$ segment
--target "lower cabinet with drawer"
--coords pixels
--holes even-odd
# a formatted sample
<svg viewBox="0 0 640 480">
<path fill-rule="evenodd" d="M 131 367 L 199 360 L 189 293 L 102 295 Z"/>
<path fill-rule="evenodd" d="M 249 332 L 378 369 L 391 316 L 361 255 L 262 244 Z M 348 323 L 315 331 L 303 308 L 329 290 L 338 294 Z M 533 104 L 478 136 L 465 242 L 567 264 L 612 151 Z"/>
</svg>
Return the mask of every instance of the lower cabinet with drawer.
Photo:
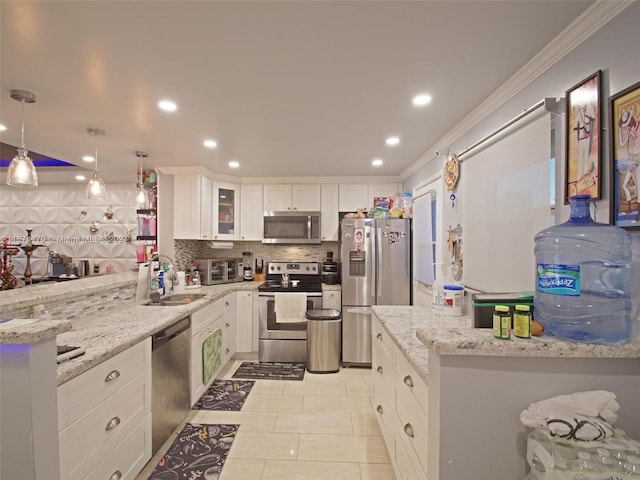
<svg viewBox="0 0 640 480">
<path fill-rule="evenodd" d="M 58 387 L 59 446 L 60 454 L 60 478 L 71 480 L 99 479 L 132 480 L 151 457 L 151 339 L 149 338 Z"/>
<path fill-rule="evenodd" d="M 428 432 L 427 407 L 427 383 L 415 370 L 407 360 L 402 352 L 395 344 L 380 322 L 373 315 L 372 322 L 372 382 L 373 386 L 372 405 L 378 419 L 396 475 L 399 480 L 426 480 L 428 451 L 427 436 Z"/>
</svg>

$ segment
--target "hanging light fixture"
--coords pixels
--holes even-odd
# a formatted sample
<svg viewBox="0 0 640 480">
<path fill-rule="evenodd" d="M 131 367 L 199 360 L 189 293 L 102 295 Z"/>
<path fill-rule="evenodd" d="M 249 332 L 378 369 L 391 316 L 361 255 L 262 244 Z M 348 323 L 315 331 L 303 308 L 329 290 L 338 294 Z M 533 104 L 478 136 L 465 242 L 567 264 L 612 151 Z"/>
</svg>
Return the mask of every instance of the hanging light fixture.
<svg viewBox="0 0 640 480">
<path fill-rule="evenodd" d="M 6 181 L 7 185 L 14 187 L 34 187 L 38 186 L 38 179 L 35 167 L 26 150 L 24 140 L 24 103 L 35 103 L 36 99 L 36 95 L 30 92 L 22 90 L 10 90 L 10 97 L 22 103 L 22 118 L 21 145 L 18 149 L 17 154 L 10 163 L 8 168 Z"/>
<path fill-rule="evenodd" d="M 143 209 L 148 208 L 149 204 L 149 194 L 148 190 L 144 186 L 144 180 L 142 163 L 142 159 L 148 157 L 148 153 L 141 151 L 135 151 L 135 155 L 139 160 L 139 170 L 137 184 L 137 188 L 133 196 L 133 200 L 138 209 Z"/>
<path fill-rule="evenodd" d="M 106 132 L 104 130 L 95 128 L 87 128 L 87 134 L 95 136 L 95 169 L 92 177 L 87 186 L 87 198 L 91 200 L 107 200 L 107 192 L 106 187 L 103 181 L 99 176 L 98 169 L 98 136 L 104 136 Z"/>
</svg>

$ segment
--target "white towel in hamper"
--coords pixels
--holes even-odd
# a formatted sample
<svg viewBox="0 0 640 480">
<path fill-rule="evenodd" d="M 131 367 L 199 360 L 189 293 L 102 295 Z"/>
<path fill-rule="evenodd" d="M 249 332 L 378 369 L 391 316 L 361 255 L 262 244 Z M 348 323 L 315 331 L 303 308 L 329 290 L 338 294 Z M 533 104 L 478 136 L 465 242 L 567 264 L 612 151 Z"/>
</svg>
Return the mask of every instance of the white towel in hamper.
<svg viewBox="0 0 640 480">
<path fill-rule="evenodd" d="M 276 320 L 277 323 L 283 323 L 302 322 L 306 320 L 307 300 L 307 294 L 304 292 L 297 292 L 293 293 L 287 292 L 274 292 Z"/>
<path fill-rule="evenodd" d="M 617 411 L 620 407 L 613 393 L 601 390 L 597 391 L 578 392 L 571 394 L 557 396 L 531 404 L 527 409 L 522 411 L 520 417 L 522 423 L 526 426 L 549 431 L 552 435 L 574 440 L 601 440 L 613 434 L 613 425 L 618 419 Z"/>
</svg>

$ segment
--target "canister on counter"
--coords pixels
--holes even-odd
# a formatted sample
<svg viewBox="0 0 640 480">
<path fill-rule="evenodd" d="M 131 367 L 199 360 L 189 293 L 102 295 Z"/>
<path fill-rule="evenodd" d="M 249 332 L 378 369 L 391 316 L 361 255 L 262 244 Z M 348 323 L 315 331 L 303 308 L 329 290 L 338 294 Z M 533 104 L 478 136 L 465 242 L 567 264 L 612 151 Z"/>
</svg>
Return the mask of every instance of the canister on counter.
<svg viewBox="0 0 640 480">
<path fill-rule="evenodd" d="M 512 318 L 509 307 L 505 305 L 496 305 L 494 309 L 493 318 L 493 334 L 495 338 L 500 339 L 507 340 L 511 338 L 511 326 Z"/>
<path fill-rule="evenodd" d="M 530 306 L 526 305 L 515 305 L 515 311 L 513 317 L 513 326 L 514 336 L 521 338 L 531 338 L 531 310 Z"/>
<path fill-rule="evenodd" d="M 457 285 L 444 285 L 443 288 L 444 295 L 443 304 L 443 313 L 453 316 L 462 316 L 462 298 L 464 287 Z"/>
</svg>

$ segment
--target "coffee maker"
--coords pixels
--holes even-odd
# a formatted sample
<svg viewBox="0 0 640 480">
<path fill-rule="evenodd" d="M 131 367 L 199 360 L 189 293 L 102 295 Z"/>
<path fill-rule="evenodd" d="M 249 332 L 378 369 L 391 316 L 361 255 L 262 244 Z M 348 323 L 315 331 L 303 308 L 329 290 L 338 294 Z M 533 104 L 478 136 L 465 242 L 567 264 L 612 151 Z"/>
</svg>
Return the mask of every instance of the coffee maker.
<svg viewBox="0 0 640 480">
<path fill-rule="evenodd" d="M 56 278 L 63 274 L 68 274 L 68 268 L 71 263 L 71 257 L 65 255 L 59 254 L 53 251 L 49 251 L 49 255 L 48 264 L 49 262 L 48 276 Z"/>
<path fill-rule="evenodd" d="M 339 264 L 333 260 L 333 252 L 328 250 L 326 260 L 322 264 L 322 283 L 330 285 L 339 284 Z"/>
<path fill-rule="evenodd" d="M 252 271 L 253 256 L 252 252 L 245 251 L 243 254 L 242 264 L 243 266 L 243 279 L 246 281 L 252 281 L 254 278 L 253 269 Z"/>
</svg>

